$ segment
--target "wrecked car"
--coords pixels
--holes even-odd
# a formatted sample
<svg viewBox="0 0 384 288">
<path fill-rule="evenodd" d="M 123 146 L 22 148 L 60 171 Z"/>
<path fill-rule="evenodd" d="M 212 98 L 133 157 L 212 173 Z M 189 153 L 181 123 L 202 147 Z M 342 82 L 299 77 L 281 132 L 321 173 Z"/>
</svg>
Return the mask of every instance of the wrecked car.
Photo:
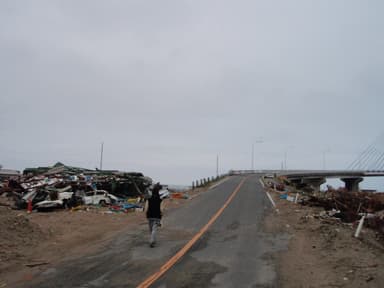
<svg viewBox="0 0 384 288">
<path fill-rule="evenodd" d="M 95 190 L 93 191 L 85 192 L 85 196 L 83 197 L 83 201 L 85 205 L 105 205 L 113 203 L 118 200 L 118 198 L 104 190 Z"/>
<path fill-rule="evenodd" d="M 34 209 L 35 209 L 40 212 L 49 211 L 56 209 L 59 209 L 64 208 L 63 201 L 64 200 L 44 200 L 34 205 Z"/>
<path fill-rule="evenodd" d="M 17 200 L 16 205 L 18 209 L 26 209 L 29 201 L 30 200 L 32 201 L 32 205 L 34 205 L 42 201 L 46 200 L 48 194 L 46 191 L 42 190 L 33 190 L 26 193 L 26 194 L 19 199 Z"/>
</svg>

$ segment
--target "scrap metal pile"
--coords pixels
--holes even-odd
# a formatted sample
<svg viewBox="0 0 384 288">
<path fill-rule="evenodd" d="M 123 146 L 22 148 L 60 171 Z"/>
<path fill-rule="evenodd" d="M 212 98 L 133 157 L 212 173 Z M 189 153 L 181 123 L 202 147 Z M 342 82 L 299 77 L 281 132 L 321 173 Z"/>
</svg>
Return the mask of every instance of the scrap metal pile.
<svg viewBox="0 0 384 288">
<path fill-rule="evenodd" d="M 103 205 L 114 204 L 115 206 L 124 199 L 141 196 L 145 194 L 152 184 L 152 179 L 145 176 L 141 173 L 134 172 L 128 173 L 116 171 L 110 171 L 90 170 L 67 166 L 61 163 L 58 163 L 52 167 L 26 168 L 22 176 L 1 181 L 0 188 L 0 195 L 4 195 L 8 202 L 2 205 L 10 206 L 17 209 L 24 209 L 49 210 L 57 208 L 68 208 L 91 204 Z"/>
</svg>

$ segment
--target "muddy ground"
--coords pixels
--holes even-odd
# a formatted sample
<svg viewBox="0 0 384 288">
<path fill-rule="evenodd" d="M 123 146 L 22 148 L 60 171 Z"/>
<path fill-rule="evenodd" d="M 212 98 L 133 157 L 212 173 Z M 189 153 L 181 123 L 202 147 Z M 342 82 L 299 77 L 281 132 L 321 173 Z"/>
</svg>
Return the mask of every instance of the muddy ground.
<svg viewBox="0 0 384 288">
<path fill-rule="evenodd" d="M 44 269 L 46 265 L 53 265 L 62 261 L 90 253 L 108 244 L 110 240 L 127 229 L 136 229 L 142 225 L 148 225 L 144 212 L 134 211 L 127 213 L 110 213 L 108 207 L 86 207 L 77 211 L 63 210 L 41 213 L 33 212 L 29 215 L 26 211 L 18 210 L 13 210 L 8 206 L 10 202 L 4 196 L 0 196 L 0 288 L 7 287 L 7 283 L 12 283 L 16 279 L 32 277 L 31 275 L 40 269 Z M 164 204 L 165 213 L 186 203 L 189 199 L 165 199 Z M 199 188 L 187 193 L 191 199 L 198 196 L 208 188 Z"/>
<path fill-rule="evenodd" d="M 132 226 L 134 230 L 136 225 L 145 224 L 144 212 L 134 212 L 125 214 L 105 214 L 106 208 L 97 208 L 86 211 L 69 212 L 64 210 L 46 213 L 34 213 L 28 214 L 23 211 L 14 211 L 4 207 L 0 207 L 0 221 L 1 225 L 0 230 L 1 235 L 0 242 L 0 282 L 6 283 L 16 277 L 28 277 L 28 272 L 40 268 L 44 268 L 45 265 L 58 263 L 65 258 L 66 259 L 90 252 L 106 243 L 122 230 Z"/>
<path fill-rule="evenodd" d="M 273 233 L 284 232 L 291 236 L 288 250 L 277 255 L 279 264 L 280 286 L 288 288 L 311 287 L 383 287 L 384 279 L 384 248 L 383 243 L 376 233 L 364 227 L 359 239 L 353 237 L 357 225 L 342 223 L 337 219 L 321 215 L 322 208 L 304 206 L 280 199 L 278 193 L 271 192 L 279 211 L 278 213 L 274 212 L 265 219 L 266 230 Z"/>
</svg>

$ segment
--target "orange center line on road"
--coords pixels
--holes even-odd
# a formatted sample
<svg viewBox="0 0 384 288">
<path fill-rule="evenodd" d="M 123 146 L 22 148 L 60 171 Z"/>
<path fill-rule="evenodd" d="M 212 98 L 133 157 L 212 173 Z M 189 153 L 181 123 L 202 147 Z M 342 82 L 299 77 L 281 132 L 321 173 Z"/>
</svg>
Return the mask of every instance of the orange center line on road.
<svg viewBox="0 0 384 288">
<path fill-rule="evenodd" d="M 146 288 L 153 284 L 157 280 L 172 267 L 176 264 L 177 261 L 187 253 L 190 249 L 201 237 L 223 212 L 237 194 L 247 178 L 244 178 L 239 184 L 224 204 L 213 216 L 208 222 L 190 241 L 171 258 L 162 266 L 161 265 L 160 269 L 137 286 L 137 288 Z"/>
</svg>

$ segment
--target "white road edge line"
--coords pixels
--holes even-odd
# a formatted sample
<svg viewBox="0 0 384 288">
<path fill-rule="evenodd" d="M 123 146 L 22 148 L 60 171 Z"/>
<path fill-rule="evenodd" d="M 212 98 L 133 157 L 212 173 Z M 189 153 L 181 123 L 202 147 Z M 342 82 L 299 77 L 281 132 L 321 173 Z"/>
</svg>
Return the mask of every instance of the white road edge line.
<svg viewBox="0 0 384 288">
<path fill-rule="evenodd" d="M 260 178 L 259 181 L 265 192 L 272 204 L 276 211 L 277 212 L 279 211 L 276 206 L 276 205 L 269 192 L 265 189 L 265 185 L 263 181 Z"/>
<path fill-rule="evenodd" d="M 274 201 L 268 191 L 266 191 L 266 193 L 271 202 L 275 209 L 276 209 L 276 205 Z"/>
<path fill-rule="evenodd" d="M 217 187 L 229 179 L 229 177 L 226 177 L 226 178 L 213 185 L 210 187 L 209 186 L 209 190 L 213 189 Z"/>
</svg>

